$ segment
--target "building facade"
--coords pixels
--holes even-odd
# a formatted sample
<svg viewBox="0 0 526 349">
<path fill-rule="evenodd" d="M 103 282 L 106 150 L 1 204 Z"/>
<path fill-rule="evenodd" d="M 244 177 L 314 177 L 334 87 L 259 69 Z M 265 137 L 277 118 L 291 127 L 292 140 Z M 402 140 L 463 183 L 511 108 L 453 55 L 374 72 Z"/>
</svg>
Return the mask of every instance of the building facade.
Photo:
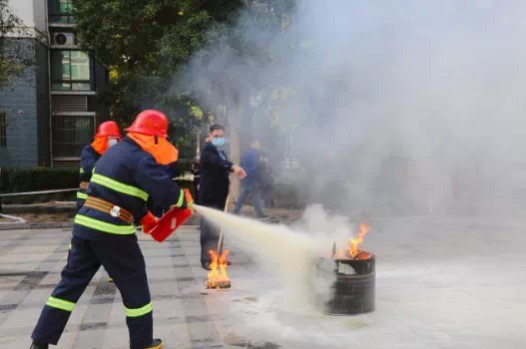
<svg viewBox="0 0 526 349">
<path fill-rule="evenodd" d="M 9 4 L 22 20 L 30 35 L 8 40 L 26 40 L 35 57 L 35 68 L 29 69 L 10 86 L 0 90 L 0 166 L 13 167 L 57 166 L 77 166 L 82 147 L 91 142 L 97 125 L 107 117 L 107 111 L 97 100 L 97 96 L 108 85 L 108 70 L 90 53 L 81 50 L 75 33 L 75 21 L 72 15 L 72 0 L 10 0 Z"/>
</svg>

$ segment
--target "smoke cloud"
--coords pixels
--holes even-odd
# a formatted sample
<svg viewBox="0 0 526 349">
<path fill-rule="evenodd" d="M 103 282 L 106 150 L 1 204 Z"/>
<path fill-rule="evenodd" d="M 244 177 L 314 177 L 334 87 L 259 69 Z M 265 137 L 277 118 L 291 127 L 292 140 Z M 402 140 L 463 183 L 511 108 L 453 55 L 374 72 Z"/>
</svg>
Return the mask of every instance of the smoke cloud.
<svg viewBox="0 0 526 349">
<path fill-rule="evenodd" d="M 258 17 L 258 6 L 240 15 L 236 31 L 213 40 L 205 50 L 196 55 L 177 82 L 194 92 L 201 104 L 212 109 L 226 105 L 224 116 L 241 115 L 240 125 L 232 125 L 243 137 L 258 136 L 277 167 L 280 163 L 280 180 L 289 182 L 312 203 L 320 203 L 330 211 L 329 216 L 317 207 L 305 211 L 306 220 L 292 230 L 301 234 L 273 228 L 277 241 L 290 236 L 290 244 L 302 251 L 312 251 L 307 231 L 319 233 L 316 246 L 326 252 L 334 238 L 342 245 L 353 232 L 347 230 L 351 225 L 343 218 L 334 218 L 334 210 L 354 220 L 364 212 L 376 217 L 382 214 L 454 214 L 485 215 L 491 221 L 500 212 L 515 215 L 526 208 L 525 114 L 524 83 L 526 76 L 526 49 L 522 43 L 526 28 L 526 2 L 518 0 L 429 0 L 369 1 L 347 0 L 297 0 L 292 7 L 275 7 L 275 13 L 283 13 L 281 26 L 272 26 Z M 446 263 L 444 273 L 437 281 L 452 275 L 463 279 L 457 268 L 480 254 L 473 266 L 474 271 L 487 260 L 483 249 L 474 248 L 471 256 L 465 247 L 478 243 L 484 245 L 496 234 L 504 234 L 510 246 L 519 246 L 515 235 L 508 234 L 508 228 L 484 230 L 470 224 L 458 229 L 442 226 L 433 218 L 425 226 L 399 219 L 389 220 L 384 232 L 370 235 L 372 250 L 382 257 L 385 270 L 389 253 L 394 253 L 391 262 L 397 264 L 391 285 L 385 273 L 379 277 L 385 295 L 390 295 L 419 260 Z M 263 233 L 259 241 L 252 229 L 250 234 L 232 234 L 232 243 L 245 238 L 243 245 L 257 256 L 265 255 L 258 265 L 275 267 L 271 261 L 291 262 L 290 268 L 282 268 L 286 292 L 300 292 L 297 272 L 304 262 L 302 253 L 290 255 L 283 249 L 278 252 L 256 248 L 269 246 Z M 238 54 L 239 42 L 250 43 L 250 54 Z M 397 311 L 413 311 L 410 295 Z M 443 295 L 443 290 L 422 286 L 426 294 Z M 379 318 L 394 319 L 388 304 Z M 365 347 L 371 347 L 372 332 L 364 336 Z M 455 317 L 459 311 L 452 303 L 445 303 Z M 299 170 L 284 165 L 295 161 L 300 164 Z M 389 328 L 399 330 L 397 322 L 389 322 Z M 277 329 L 284 321 L 272 318 Z M 417 288 L 426 271 L 412 285 Z M 440 318 L 442 309 L 428 318 Z M 454 245 L 456 258 L 448 257 Z M 448 269 L 448 261 L 459 264 Z M 297 299 L 305 301 L 302 293 Z M 500 258 L 504 252 L 496 251 Z"/>
<path fill-rule="evenodd" d="M 330 209 L 347 212 L 400 213 L 427 213 L 438 214 L 456 212 L 475 214 L 519 204 L 524 206 L 517 193 L 526 189 L 526 167 L 523 154 L 526 145 L 523 88 L 526 75 L 526 50 L 521 43 L 526 31 L 524 17 L 526 5 L 523 1 L 402 0 L 394 2 L 333 0 L 327 1 L 302 0 L 287 8 L 274 7 L 274 12 L 280 14 L 280 26 L 272 26 L 258 18 L 258 3 L 239 17 L 237 29 L 228 35 L 213 39 L 208 47 L 194 58 L 178 80 L 181 85 L 193 91 L 202 105 L 213 108 L 226 105 L 225 116 L 238 111 L 242 117 L 236 131 L 260 138 L 276 163 L 291 158 L 297 159 L 303 169 L 290 177 L 300 190 L 309 195 L 310 201 L 322 203 Z M 249 45 L 248 54 L 239 54 L 240 42 Z"/>
</svg>

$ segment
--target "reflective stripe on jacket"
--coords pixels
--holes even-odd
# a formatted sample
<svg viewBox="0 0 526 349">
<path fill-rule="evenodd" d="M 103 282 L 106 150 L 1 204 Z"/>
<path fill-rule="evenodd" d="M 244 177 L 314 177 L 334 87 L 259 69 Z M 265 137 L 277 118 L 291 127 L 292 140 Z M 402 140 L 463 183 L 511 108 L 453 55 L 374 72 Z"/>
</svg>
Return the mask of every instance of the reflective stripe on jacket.
<svg viewBox="0 0 526 349">
<path fill-rule="evenodd" d="M 136 225 L 140 224 L 140 220 L 147 212 L 146 202 L 150 199 L 153 204 L 166 210 L 175 205 L 180 206 L 183 202 L 184 193 L 171 179 L 164 166 L 157 164 L 152 156 L 143 150 L 130 138 L 125 137 L 123 141 L 113 146 L 98 160 L 87 191 L 87 195 L 105 200 L 128 211 L 133 215 Z M 135 238 L 135 227 L 127 224 L 120 219 L 109 214 L 85 207 L 81 207 L 75 219 L 73 235 L 89 240 L 129 235 Z"/>
</svg>

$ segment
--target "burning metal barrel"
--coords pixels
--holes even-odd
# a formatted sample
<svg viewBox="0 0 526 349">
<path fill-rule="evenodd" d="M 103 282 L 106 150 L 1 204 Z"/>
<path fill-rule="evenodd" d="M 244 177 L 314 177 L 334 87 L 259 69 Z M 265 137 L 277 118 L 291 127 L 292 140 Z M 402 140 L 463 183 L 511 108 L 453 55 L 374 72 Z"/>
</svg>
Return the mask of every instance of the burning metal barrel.
<svg viewBox="0 0 526 349">
<path fill-rule="evenodd" d="M 359 249 L 359 246 L 363 241 L 364 236 L 371 230 L 368 224 L 362 223 L 359 227 L 358 237 L 350 239 L 348 249 L 336 250 L 336 244 L 333 245 L 332 259 L 326 258 L 319 261 L 318 268 L 318 272 L 325 273 L 335 273 L 335 279 L 331 287 L 329 297 L 325 296 L 320 300 L 324 312 L 329 314 L 346 315 L 353 315 L 371 312 L 375 310 L 375 258 L 374 254 Z"/>
<path fill-rule="evenodd" d="M 353 315 L 371 312 L 375 310 L 375 256 L 368 252 L 361 252 L 353 259 L 334 259 L 335 266 L 334 271 L 336 278 L 331 289 L 331 297 L 325 301 L 324 308 L 324 312 L 331 314 L 344 315 Z"/>
</svg>

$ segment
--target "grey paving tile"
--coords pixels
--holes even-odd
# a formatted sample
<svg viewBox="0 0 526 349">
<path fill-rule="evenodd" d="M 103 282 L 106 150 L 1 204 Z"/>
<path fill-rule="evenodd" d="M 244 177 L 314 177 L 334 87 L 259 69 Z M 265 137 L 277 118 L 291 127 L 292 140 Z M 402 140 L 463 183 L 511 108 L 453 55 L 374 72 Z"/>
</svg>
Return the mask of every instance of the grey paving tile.
<svg viewBox="0 0 526 349">
<path fill-rule="evenodd" d="M 374 313 L 350 318 L 296 314 L 284 309 L 283 281 L 262 270 L 245 254 L 235 250 L 229 272 L 232 279 L 232 288 L 224 291 L 206 290 L 202 284 L 207 274 L 199 265 L 199 237 L 195 227 L 184 227 L 163 244 L 152 241 L 149 236 L 138 235 L 146 258 L 154 311 L 155 334 L 165 340 L 168 348 L 267 348 L 341 348 L 423 348 L 452 349 L 505 347 L 509 349 L 526 349 L 524 319 L 526 315 L 526 276 L 524 269 L 525 225 L 515 227 L 510 223 L 504 228 L 483 221 L 467 222 L 453 220 L 431 221 L 416 219 L 379 221 L 377 230 L 368 238 L 367 243 L 379 257 L 377 277 L 377 309 Z M 0 347 L 29 348 L 29 336 L 45 301 L 60 278 L 60 272 L 65 263 L 70 230 L 47 229 L 29 231 L 3 232 L 0 237 L 0 306 Z M 105 271 L 99 271 L 79 301 L 57 349 L 127 348 L 128 337 L 123 306 L 119 291 L 107 284 Z M 494 246 L 504 249 L 506 253 L 495 251 Z"/>
</svg>

